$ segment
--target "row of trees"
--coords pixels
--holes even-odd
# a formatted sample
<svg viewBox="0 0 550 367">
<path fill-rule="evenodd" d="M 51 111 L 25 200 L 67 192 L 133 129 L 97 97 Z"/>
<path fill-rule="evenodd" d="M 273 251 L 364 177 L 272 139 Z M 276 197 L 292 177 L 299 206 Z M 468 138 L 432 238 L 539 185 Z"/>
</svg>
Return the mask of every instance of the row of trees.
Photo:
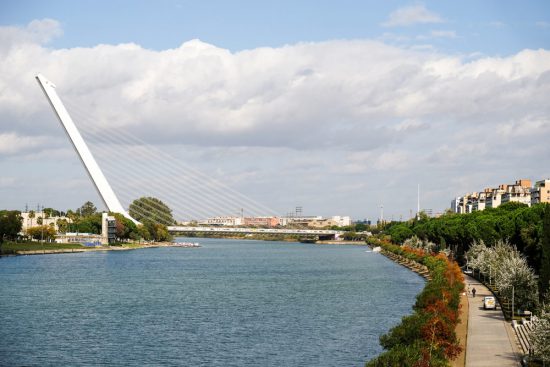
<svg viewBox="0 0 550 367">
<path fill-rule="evenodd" d="M 143 240 L 166 241 L 172 239 L 166 227 L 175 223 L 171 209 L 159 199 L 148 197 L 143 197 L 133 201 L 130 207 L 130 215 L 142 224 L 138 225 L 118 213 L 109 213 L 116 217 L 116 237 L 120 241 L 145 239 Z M 56 221 L 59 233 L 74 232 L 100 234 L 102 229 L 102 213 L 98 212 L 96 207 L 92 202 L 88 201 L 74 211 L 70 209 L 65 212 L 50 208 L 44 208 L 41 212 L 29 211 L 30 224 L 26 231 L 28 237 L 39 240 L 51 241 L 55 239 L 56 232 L 52 223 L 43 226 L 44 219 L 61 216 L 66 216 L 67 219 L 61 218 Z M 22 218 L 19 211 L 11 211 L 1 210 L 0 215 L 0 243 L 6 240 L 15 240 L 19 238 L 22 227 Z M 36 226 L 32 226 L 35 219 Z"/>
<path fill-rule="evenodd" d="M 143 197 L 133 201 L 130 206 L 130 215 L 142 224 L 138 225 L 118 213 L 109 213 L 115 216 L 116 220 L 116 238 L 121 241 L 145 239 L 143 240 L 166 241 L 171 239 L 166 226 L 176 223 L 172 216 L 172 210 L 160 200 L 152 197 Z M 61 226 L 66 226 L 66 231 L 75 232 L 101 233 L 101 228 L 102 214 L 97 212 L 97 208 L 89 201 L 75 211 L 67 210 L 67 216 L 70 220 L 70 223 L 58 223 L 61 232 Z"/>
<path fill-rule="evenodd" d="M 438 218 L 429 218 L 424 215 L 417 219 L 407 222 L 391 222 L 384 229 L 385 233 L 391 235 L 392 241 L 398 243 L 402 243 L 409 238 L 416 236 L 423 240 L 431 241 L 442 249 L 449 249 L 460 262 L 465 263 L 466 259 L 465 255 L 474 243 L 481 241 L 490 248 L 500 241 L 512 243 L 519 253 L 523 255 L 527 263 L 539 276 L 539 294 L 541 298 L 549 291 L 550 279 L 550 204 L 538 204 L 530 207 L 519 203 L 507 203 L 495 208 L 486 209 L 469 214 L 460 214 L 448 213 Z"/>
<path fill-rule="evenodd" d="M 459 318 L 460 294 L 464 288 L 462 275 L 457 263 L 449 260 L 445 254 L 439 254 L 435 255 L 418 243 L 419 247 L 398 246 L 384 241 L 378 241 L 371 239 L 377 242 L 384 250 L 425 265 L 429 269 L 431 278 L 423 290 L 417 297 L 413 314 L 402 319 L 401 323 L 380 338 L 380 343 L 387 350 L 376 358 L 367 363 L 367 367 L 388 366 L 443 366 L 448 365 L 448 361 L 456 358 L 462 349 L 459 344 L 455 331 Z"/>
<path fill-rule="evenodd" d="M 474 242 L 466 254 L 467 264 L 470 268 L 476 270 L 490 280 L 490 284 L 494 284 L 500 295 L 509 300 L 513 298 L 517 309 L 525 309 L 532 310 L 537 306 L 538 300 L 538 291 L 537 282 L 534 271 L 529 266 L 525 258 L 515 247 L 508 243 L 500 240 L 491 247 L 487 247 L 483 241 L 479 240 Z"/>
</svg>

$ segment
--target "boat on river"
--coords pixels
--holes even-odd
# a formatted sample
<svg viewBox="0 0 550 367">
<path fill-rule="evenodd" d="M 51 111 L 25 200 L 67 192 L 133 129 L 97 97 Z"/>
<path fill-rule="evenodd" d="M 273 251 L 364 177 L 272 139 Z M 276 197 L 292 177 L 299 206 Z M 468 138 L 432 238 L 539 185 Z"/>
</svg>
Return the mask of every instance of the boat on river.
<svg viewBox="0 0 550 367">
<path fill-rule="evenodd" d="M 200 247 L 199 243 L 197 242 L 175 242 L 177 243 L 173 243 L 172 247 L 182 247 L 186 248 L 195 247 Z"/>
</svg>

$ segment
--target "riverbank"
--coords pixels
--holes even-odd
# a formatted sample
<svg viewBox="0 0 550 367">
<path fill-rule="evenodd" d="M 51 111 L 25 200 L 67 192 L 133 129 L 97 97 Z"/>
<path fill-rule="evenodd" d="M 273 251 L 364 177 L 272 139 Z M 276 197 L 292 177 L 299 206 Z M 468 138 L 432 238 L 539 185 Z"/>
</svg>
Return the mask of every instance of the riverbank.
<svg viewBox="0 0 550 367">
<path fill-rule="evenodd" d="M 49 244 L 23 243 L 3 244 L 1 256 L 35 255 L 69 253 L 76 253 L 100 251 L 122 251 L 146 248 L 171 247 L 178 247 L 189 248 L 200 247 L 200 245 L 193 243 L 158 242 L 157 242 L 151 243 L 131 243 L 113 246 L 86 247 L 79 244 Z"/>
<path fill-rule="evenodd" d="M 348 241 L 344 240 L 340 241 L 336 240 L 318 240 L 320 241 L 315 241 L 315 244 L 320 245 L 350 245 L 367 246 L 367 243 L 364 241 Z"/>
<path fill-rule="evenodd" d="M 368 362 L 366 366 L 397 365 L 448 365 L 454 360 L 458 362 L 452 366 L 461 366 L 466 338 L 460 338 L 457 332 L 461 311 L 461 296 L 464 290 L 463 276 L 456 262 L 450 260 L 443 254 L 430 254 L 418 249 L 399 246 L 383 240 L 377 240 L 376 245 L 380 246 L 385 256 L 423 276 L 427 279 L 426 285 L 417 298 L 412 314 L 403 318 L 401 323 L 380 338 L 380 342 L 386 351 L 374 359 Z"/>
<path fill-rule="evenodd" d="M 460 312 L 460 318 L 455 328 L 455 331 L 461 351 L 455 359 L 450 361 L 451 367 L 464 367 L 466 360 L 467 337 L 468 331 L 469 309 L 468 297 L 465 292 L 462 292 L 460 296 L 460 304 L 459 308 Z M 391 260 L 403 266 L 404 266 L 428 280 L 431 280 L 429 269 L 424 265 L 412 260 L 384 249 L 382 249 L 381 253 Z"/>
</svg>

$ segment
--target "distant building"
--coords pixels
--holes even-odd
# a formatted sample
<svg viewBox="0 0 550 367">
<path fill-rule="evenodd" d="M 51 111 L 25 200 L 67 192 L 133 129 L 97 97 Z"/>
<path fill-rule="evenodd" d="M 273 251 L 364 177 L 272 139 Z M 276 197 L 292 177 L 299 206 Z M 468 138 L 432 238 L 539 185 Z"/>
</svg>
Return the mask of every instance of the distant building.
<svg viewBox="0 0 550 367">
<path fill-rule="evenodd" d="M 102 213 L 102 232 L 101 236 L 102 240 L 101 239 L 102 244 L 111 244 L 116 242 L 116 219 L 114 216 L 110 216 L 106 213 Z"/>
<path fill-rule="evenodd" d="M 534 186 L 531 190 L 531 204 L 546 203 L 550 203 L 550 179 L 544 179 L 546 180 L 537 181 Z"/>
<path fill-rule="evenodd" d="M 66 220 L 68 224 L 72 222 L 68 217 L 62 216 L 58 216 L 46 217 L 46 212 L 34 212 L 34 218 L 29 217 L 30 212 L 21 212 L 22 222 L 22 227 L 21 231 L 24 232 L 29 228 L 33 227 L 40 226 L 39 221 L 40 217 L 43 225 L 52 226 L 57 233 L 59 231 L 58 220 Z"/>
<path fill-rule="evenodd" d="M 342 227 L 349 226 L 352 224 L 351 217 L 347 216 L 332 216 L 331 219 L 333 221 L 338 224 L 335 225 Z"/>
<path fill-rule="evenodd" d="M 495 188 L 487 188 L 480 192 L 469 193 L 461 197 L 456 197 L 451 203 L 451 210 L 455 213 L 470 213 L 476 211 L 483 210 L 487 208 L 496 208 L 505 203 L 510 202 L 517 202 L 529 205 L 533 202 L 537 202 L 546 189 L 548 195 L 543 198 L 550 202 L 550 190 L 544 188 L 550 187 L 550 180 L 545 180 L 537 182 L 543 189 L 531 188 L 531 181 L 527 179 L 521 179 L 512 184 L 502 184 Z"/>
<path fill-rule="evenodd" d="M 501 204 L 509 202 L 517 202 L 531 206 L 531 180 L 519 180 L 513 185 L 508 185 L 506 192 L 502 196 Z"/>
<path fill-rule="evenodd" d="M 463 197 L 455 197 L 451 202 L 451 211 L 454 213 L 460 213 L 461 202 L 463 201 Z"/>
<path fill-rule="evenodd" d="M 75 243 L 88 245 L 99 246 L 103 244 L 103 237 L 102 235 L 86 233 L 80 233 L 76 232 L 72 233 L 70 232 L 60 234 L 55 235 L 55 242 L 60 243 Z"/>
<path fill-rule="evenodd" d="M 113 216 L 109 216 L 108 213 L 102 213 L 102 234 L 96 234 L 76 232 L 58 233 L 55 237 L 55 241 L 59 243 L 78 243 L 90 246 L 96 246 L 112 244 L 116 242 L 116 218 Z"/>
<path fill-rule="evenodd" d="M 486 198 L 486 208 L 496 208 L 501 205 L 502 200 L 502 196 L 506 193 L 507 187 L 508 185 L 503 184 L 498 187 L 499 188 L 492 189 L 490 194 Z"/>
<path fill-rule="evenodd" d="M 477 207 L 476 210 L 484 210 L 487 206 L 487 202 L 488 198 L 492 195 L 492 189 L 490 188 L 485 188 L 483 192 L 481 193 L 480 194 Z"/>
<path fill-rule="evenodd" d="M 323 216 L 287 216 L 285 217 L 280 217 L 279 220 L 279 225 L 283 226 L 290 225 L 299 225 L 308 226 L 308 224 L 312 221 L 319 220 L 323 220 Z"/>
<path fill-rule="evenodd" d="M 198 222 L 199 225 L 218 226 L 240 226 L 244 224 L 243 218 L 242 217 L 230 216 L 220 216 L 216 217 L 212 217 L 205 220 L 201 221 Z"/>
<path fill-rule="evenodd" d="M 271 217 L 268 216 L 264 217 L 245 217 L 244 220 L 244 226 L 259 227 L 275 227 L 279 225 L 279 218 L 277 217 Z"/>
</svg>

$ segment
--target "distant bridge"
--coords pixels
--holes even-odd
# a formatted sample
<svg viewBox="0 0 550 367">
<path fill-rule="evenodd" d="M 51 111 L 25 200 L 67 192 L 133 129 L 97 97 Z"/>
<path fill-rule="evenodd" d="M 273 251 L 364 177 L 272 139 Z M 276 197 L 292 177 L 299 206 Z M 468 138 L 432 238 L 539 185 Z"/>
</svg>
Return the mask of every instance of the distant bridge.
<svg viewBox="0 0 550 367">
<path fill-rule="evenodd" d="M 172 233 L 178 232 L 181 233 L 208 233 L 231 234 L 270 234 L 293 235 L 313 236 L 317 236 L 321 239 L 327 239 L 334 238 L 344 233 L 343 231 L 331 230 L 298 229 L 284 228 L 285 229 L 263 228 L 246 228 L 224 227 L 212 227 L 190 226 L 168 226 L 168 231 Z"/>
</svg>

